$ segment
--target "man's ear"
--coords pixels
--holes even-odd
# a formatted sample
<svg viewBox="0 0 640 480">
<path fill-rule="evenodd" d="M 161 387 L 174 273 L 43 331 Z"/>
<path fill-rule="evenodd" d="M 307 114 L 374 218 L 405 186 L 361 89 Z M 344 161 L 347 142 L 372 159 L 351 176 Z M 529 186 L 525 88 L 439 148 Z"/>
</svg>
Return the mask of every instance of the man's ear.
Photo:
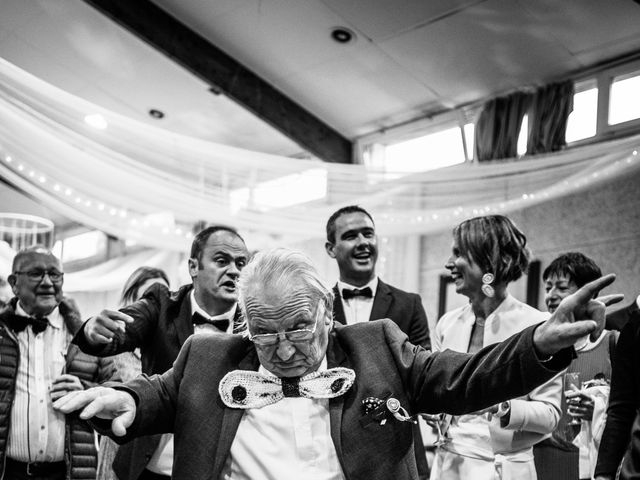
<svg viewBox="0 0 640 480">
<path fill-rule="evenodd" d="M 13 274 L 10 274 L 7 279 L 8 282 L 11 287 L 12 291 L 14 295 L 17 295 L 17 291 L 16 284 L 17 277 Z"/>
<path fill-rule="evenodd" d="M 335 259 L 336 258 L 335 251 L 335 245 L 332 243 L 328 241 L 325 244 L 325 249 L 327 253 L 330 257 Z"/>
<path fill-rule="evenodd" d="M 199 268 L 199 263 L 197 258 L 189 258 L 188 261 L 188 266 L 189 274 L 192 278 L 196 276 Z"/>
</svg>

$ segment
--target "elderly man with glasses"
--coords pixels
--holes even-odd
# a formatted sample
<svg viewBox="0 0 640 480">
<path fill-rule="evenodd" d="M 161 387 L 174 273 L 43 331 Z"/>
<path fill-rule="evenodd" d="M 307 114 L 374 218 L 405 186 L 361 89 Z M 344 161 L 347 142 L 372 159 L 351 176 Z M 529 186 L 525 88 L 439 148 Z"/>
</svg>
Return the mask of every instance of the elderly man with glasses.
<svg viewBox="0 0 640 480">
<path fill-rule="evenodd" d="M 526 393 L 554 376 L 571 362 L 573 341 L 604 324 L 604 304 L 590 300 L 593 292 L 613 282 L 613 275 L 591 283 L 563 302 L 549 321 L 530 328 L 504 342 L 471 355 L 447 351 L 436 354 L 410 343 L 394 322 L 386 320 L 334 327 L 332 318 L 333 292 L 322 283 L 315 268 L 303 254 L 281 249 L 258 253 L 245 269 L 240 282 L 240 304 L 247 318 L 247 335 L 216 336 L 210 335 L 193 336 L 185 343 L 172 369 L 160 376 L 141 377 L 127 384 L 72 393 L 57 401 L 55 407 L 66 413 L 81 409 L 80 418 L 90 419 L 104 432 L 126 440 L 134 435 L 174 431 L 175 439 L 173 478 L 182 480 L 219 479 L 413 479 L 417 478 L 411 425 L 416 412 L 466 414 Z"/>
<path fill-rule="evenodd" d="M 95 479 L 97 455 L 93 430 L 87 423 L 72 416 L 66 416 L 53 409 L 52 402 L 70 392 L 82 390 L 112 377 L 114 370 L 112 361 L 108 359 L 101 360 L 82 352 L 70 341 L 82 322 L 73 302 L 63 298 L 63 274 L 61 262 L 44 246 L 33 246 L 18 252 L 13 261 L 12 274 L 7 278 L 15 296 L 0 314 L 0 478 L 11 480 L 29 478 L 44 480 L 73 479 Z"/>
</svg>

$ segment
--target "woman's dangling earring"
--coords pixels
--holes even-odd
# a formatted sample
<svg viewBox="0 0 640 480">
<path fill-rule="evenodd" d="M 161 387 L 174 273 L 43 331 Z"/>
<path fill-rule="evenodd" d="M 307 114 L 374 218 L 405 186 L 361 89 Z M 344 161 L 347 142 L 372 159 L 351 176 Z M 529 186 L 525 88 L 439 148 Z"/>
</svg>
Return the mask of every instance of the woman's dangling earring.
<svg viewBox="0 0 640 480">
<path fill-rule="evenodd" d="M 483 286 L 482 284 L 481 290 L 485 296 L 491 298 L 495 296 L 495 291 L 491 284 L 494 280 L 494 275 L 491 273 L 487 273 L 483 275 L 482 280 Z"/>
</svg>

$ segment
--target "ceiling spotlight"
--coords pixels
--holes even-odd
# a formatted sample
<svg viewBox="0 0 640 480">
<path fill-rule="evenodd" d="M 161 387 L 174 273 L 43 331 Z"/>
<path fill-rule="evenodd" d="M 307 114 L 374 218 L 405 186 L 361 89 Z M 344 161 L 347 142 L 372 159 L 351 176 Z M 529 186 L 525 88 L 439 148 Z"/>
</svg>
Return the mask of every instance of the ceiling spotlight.
<svg viewBox="0 0 640 480">
<path fill-rule="evenodd" d="M 149 112 L 148 112 L 151 117 L 156 119 L 160 119 L 164 118 L 165 114 L 161 111 L 156 109 L 150 109 Z"/>
<path fill-rule="evenodd" d="M 96 129 L 103 130 L 107 128 L 108 124 L 106 119 L 100 114 L 91 114 L 84 117 L 84 121 L 89 125 Z"/>
<path fill-rule="evenodd" d="M 334 27 L 331 32 L 331 38 L 335 41 L 339 43 L 344 44 L 354 41 L 356 37 L 355 33 L 351 30 L 345 27 Z"/>
</svg>

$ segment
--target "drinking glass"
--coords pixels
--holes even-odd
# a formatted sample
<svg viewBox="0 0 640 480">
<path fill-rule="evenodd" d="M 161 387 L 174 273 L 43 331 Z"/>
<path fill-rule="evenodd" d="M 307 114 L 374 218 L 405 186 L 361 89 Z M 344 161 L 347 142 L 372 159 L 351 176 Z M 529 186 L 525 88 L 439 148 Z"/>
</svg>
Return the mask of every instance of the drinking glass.
<svg viewBox="0 0 640 480">
<path fill-rule="evenodd" d="M 577 391 L 581 389 L 580 374 L 577 372 L 572 372 L 564 374 L 564 391 L 566 392 L 573 391 Z M 576 426 L 581 425 L 581 420 L 577 418 L 573 417 L 567 424 L 571 426 Z"/>
</svg>

